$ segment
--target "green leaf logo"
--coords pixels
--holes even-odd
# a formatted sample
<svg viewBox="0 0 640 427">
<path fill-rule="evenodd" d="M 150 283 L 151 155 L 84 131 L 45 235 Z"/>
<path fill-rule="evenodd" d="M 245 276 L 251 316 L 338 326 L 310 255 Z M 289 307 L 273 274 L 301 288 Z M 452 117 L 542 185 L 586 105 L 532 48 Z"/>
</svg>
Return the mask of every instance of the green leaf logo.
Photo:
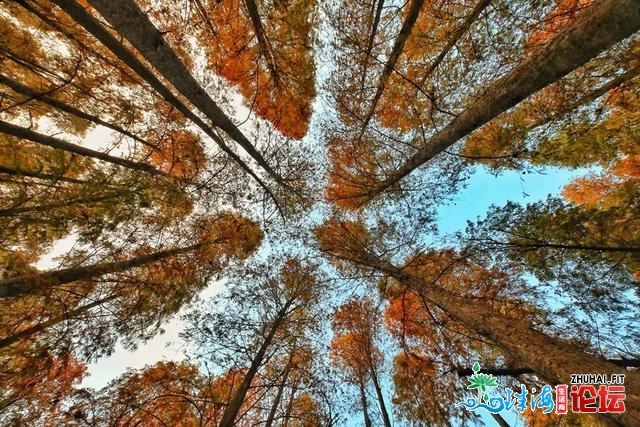
<svg viewBox="0 0 640 427">
<path fill-rule="evenodd" d="M 481 373 L 479 373 L 480 369 L 480 365 L 477 361 L 473 366 L 473 370 L 474 374 L 469 378 L 470 385 L 466 388 L 471 390 L 476 388 L 478 391 L 478 403 L 486 402 L 488 399 L 488 395 L 485 391 L 489 388 L 493 388 L 498 387 L 496 379 L 493 375 Z"/>
</svg>

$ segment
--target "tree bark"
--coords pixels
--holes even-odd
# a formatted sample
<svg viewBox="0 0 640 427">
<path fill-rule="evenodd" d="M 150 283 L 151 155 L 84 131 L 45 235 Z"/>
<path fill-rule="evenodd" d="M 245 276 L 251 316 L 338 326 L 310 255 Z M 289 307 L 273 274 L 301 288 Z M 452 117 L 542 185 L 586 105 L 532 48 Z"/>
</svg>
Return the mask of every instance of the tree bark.
<svg viewBox="0 0 640 427">
<path fill-rule="evenodd" d="M 507 318 L 479 300 L 461 297 L 432 283 L 427 283 L 418 276 L 407 273 L 387 261 L 383 261 L 372 255 L 368 255 L 354 262 L 371 267 L 394 278 L 425 298 L 429 302 L 480 335 L 492 342 L 507 354 L 515 358 L 531 369 L 541 378 L 553 384 L 570 384 L 571 373 L 616 374 L 620 372 L 619 366 L 579 350 L 569 343 L 534 329 L 527 318 Z M 611 417 L 617 421 L 631 425 L 640 417 L 640 377 L 638 373 L 628 371 L 625 379 L 627 412 Z"/>
<path fill-rule="evenodd" d="M 256 2 L 253 0 L 245 0 L 245 5 L 251 20 L 258 43 L 259 49 L 263 56 L 267 65 L 267 68 L 274 82 L 276 88 L 280 86 L 280 78 L 275 63 L 275 59 L 271 49 L 263 27 Z"/>
<path fill-rule="evenodd" d="M 610 46 L 635 33 L 640 27 L 640 0 L 602 0 L 587 9 L 561 33 L 547 44 L 534 52 L 507 74 L 490 84 L 482 90 L 468 103 L 468 107 L 443 129 L 431 138 L 429 142 L 399 168 L 378 184 L 365 191 L 363 195 L 371 200 L 412 172 L 417 168 L 445 150 L 465 136 L 542 88 L 559 79 L 588 61 Z"/>
<path fill-rule="evenodd" d="M 364 383 L 362 380 L 359 385 L 360 397 L 361 403 L 363 410 L 363 415 L 364 419 L 365 427 L 371 427 L 372 423 L 368 412 L 368 406 L 366 398 L 366 395 L 364 387 Z"/>
<path fill-rule="evenodd" d="M 61 175 L 45 173 L 34 171 L 25 170 L 18 167 L 12 167 L 0 165 L 0 173 L 14 176 L 23 177 L 35 178 L 45 180 L 57 181 L 70 183 L 77 184 L 93 184 L 87 181 L 75 178 L 65 177 Z"/>
<path fill-rule="evenodd" d="M 380 385 L 378 381 L 378 376 L 376 372 L 372 370 L 372 380 L 376 394 L 380 407 L 383 420 L 385 427 L 391 427 L 391 422 L 389 414 L 385 404 L 382 392 Z"/>
<path fill-rule="evenodd" d="M 15 216 L 25 213 L 34 212 L 43 212 L 51 210 L 70 207 L 75 205 L 92 204 L 116 199 L 120 196 L 111 194 L 113 195 L 103 195 L 97 196 L 76 198 L 64 201 L 45 204 L 32 206 L 19 206 L 0 210 L 0 218 Z"/>
<path fill-rule="evenodd" d="M 8 298 L 35 293 L 39 290 L 45 290 L 54 286 L 68 283 L 80 280 L 87 280 L 96 278 L 108 274 L 122 272 L 132 268 L 141 266 L 165 259 L 197 250 L 204 246 L 203 242 L 186 247 L 170 249 L 136 257 L 127 260 L 105 263 L 101 263 L 79 267 L 75 267 L 43 272 L 38 274 L 8 278 L 0 281 L 0 298 Z"/>
<path fill-rule="evenodd" d="M 150 148 L 155 149 L 156 147 L 152 144 L 121 127 L 115 124 L 107 122 L 94 115 L 86 113 L 72 106 L 54 98 L 48 95 L 51 91 L 40 93 L 4 75 L 0 75 L 0 83 L 6 85 L 14 91 L 35 100 L 39 101 L 92 123 L 106 127 L 132 139 Z"/>
<path fill-rule="evenodd" d="M 278 184 L 285 186 L 283 179 L 272 168 L 247 138 L 198 83 L 184 64 L 165 41 L 161 33 L 151 22 L 139 7 L 131 0 L 89 0 L 88 3 L 98 11 L 120 34 L 124 36 L 161 75 L 165 78 L 191 103 L 218 127 L 224 131 L 248 153 Z M 68 0 L 56 0 L 62 2 Z"/>
<path fill-rule="evenodd" d="M 44 331 L 50 327 L 70 319 L 73 319 L 93 308 L 115 299 L 117 295 L 110 295 L 110 296 L 97 300 L 83 306 L 70 310 L 66 311 L 61 315 L 50 319 L 44 322 L 37 324 L 1 339 L 0 340 L 0 349 L 9 346 L 14 343 L 23 339 L 29 338 L 33 335 Z"/>
<path fill-rule="evenodd" d="M 378 0 L 376 5 L 373 19 L 371 23 L 371 27 L 367 45 L 364 52 L 364 64 L 362 74 L 361 85 L 361 89 L 364 90 L 365 86 L 367 72 L 369 61 L 373 47 L 374 42 L 381 15 L 382 10 L 384 6 L 384 0 Z"/>
<path fill-rule="evenodd" d="M 394 45 L 385 65 L 382 73 L 379 79 L 375 94 L 368 111 L 362 122 L 362 129 L 360 135 L 361 138 L 372 117 L 375 112 L 378 103 L 385 89 L 391 75 L 402 53 L 405 44 L 410 35 L 419 15 L 425 0 L 412 0 L 407 14 L 400 31 L 394 43 Z"/>
<path fill-rule="evenodd" d="M 262 364 L 265 355 L 282 323 L 288 315 L 288 310 L 293 301 L 288 301 L 277 314 L 269 331 L 256 354 L 253 358 L 251 364 L 236 393 L 225 409 L 218 427 L 232 427 L 244 401 L 244 400 L 254 378 Z"/>
<path fill-rule="evenodd" d="M 269 412 L 267 419 L 265 423 L 265 427 L 272 427 L 279 406 L 281 401 L 284 390 L 285 385 L 288 378 L 291 367 L 291 364 L 295 353 L 293 349 L 292 350 L 289 359 L 282 374 L 282 380 L 278 386 L 277 392 Z"/>
<path fill-rule="evenodd" d="M 51 0 L 111 51 L 117 57 L 141 77 L 164 99 L 195 124 L 218 145 L 220 149 L 224 152 L 233 160 L 261 186 L 278 205 L 278 201 L 273 193 L 260 177 L 237 155 L 225 144 L 221 137 L 217 135 L 215 131 L 186 106 L 141 62 L 81 6 L 74 0 Z"/>
<path fill-rule="evenodd" d="M 147 173 L 152 175 L 173 178 L 175 177 L 148 164 L 133 161 L 113 156 L 78 145 L 67 142 L 51 136 L 44 135 L 26 128 L 20 127 L 4 121 L 0 121 L 0 132 L 19 138 L 29 140 L 33 142 L 51 147 L 113 164 L 137 171 Z"/>
</svg>

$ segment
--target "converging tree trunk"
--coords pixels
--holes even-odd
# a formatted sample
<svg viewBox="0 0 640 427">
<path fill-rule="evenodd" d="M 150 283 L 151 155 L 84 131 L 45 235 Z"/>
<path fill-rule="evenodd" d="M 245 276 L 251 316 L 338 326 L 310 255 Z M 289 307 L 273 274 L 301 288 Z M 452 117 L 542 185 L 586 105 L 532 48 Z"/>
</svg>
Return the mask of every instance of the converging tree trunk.
<svg viewBox="0 0 640 427">
<path fill-rule="evenodd" d="M 613 44 L 622 40 L 640 29 L 640 0 L 603 0 L 595 3 L 552 40 L 531 54 L 507 74 L 486 87 L 468 102 L 468 106 L 448 125 L 429 140 L 427 144 L 396 170 L 390 173 L 386 179 L 366 191 L 367 198 L 372 199 L 398 182 L 417 168 L 445 150 L 465 136 L 532 94 L 564 76 L 585 63 Z"/>
<path fill-rule="evenodd" d="M 32 275 L 14 277 L 0 281 L 0 297 L 6 298 L 35 293 L 39 290 L 46 290 L 54 286 L 81 280 L 88 280 L 100 277 L 109 274 L 121 272 L 168 258 L 187 253 L 192 252 L 203 247 L 204 243 L 199 243 L 187 247 L 170 249 L 136 257 L 121 261 L 105 263 L 99 263 L 91 265 L 44 272 Z"/>
</svg>

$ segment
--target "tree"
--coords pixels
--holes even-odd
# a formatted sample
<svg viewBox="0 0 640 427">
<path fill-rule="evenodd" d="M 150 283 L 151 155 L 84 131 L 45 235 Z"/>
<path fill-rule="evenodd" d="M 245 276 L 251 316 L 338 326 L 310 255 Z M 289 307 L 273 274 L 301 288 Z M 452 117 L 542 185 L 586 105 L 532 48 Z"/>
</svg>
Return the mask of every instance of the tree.
<svg viewBox="0 0 640 427">
<path fill-rule="evenodd" d="M 332 341 L 332 354 L 338 367 L 347 372 L 348 379 L 360 388 L 365 424 L 368 417 L 365 396 L 365 384 L 371 378 L 380 408 L 383 422 L 386 427 L 391 427 L 391 420 L 384 399 L 380 380 L 381 368 L 383 361 L 383 356 L 376 344 L 380 333 L 377 327 L 379 323 L 379 314 L 372 300 L 366 299 L 354 299 L 347 301 L 334 312 L 333 321 L 333 327 L 334 337 Z"/>
<path fill-rule="evenodd" d="M 618 368 L 602 359 L 577 349 L 568 342 L 554 337 L 534 328 L 530 317 L 512 317 L 496 307 L 449 290 L 438 284 L 437 277 L 435 282 L 431 282 L 412 272 L 410 268 L 401 268 L 379 257 L 366 247 L 367 231 L 361 223 L 346 223 L 333 219 L 316 231 L 322 250 L 339 260 L 370 268 L 393 278 L 424 297 L 429 305 L 438 308 L 463 325 L 489 341 L 503 352 L 532 368 L 541 379 L 554 383 L 562 383 L 568 381 L 572 372 L 577 370 L 595 372 L 616 372 Z M 637 379 L 629 372 L 629 381 L 624 383 L 628 391 L 627 412 L 619 417 L 622 423 L 633 419 L 638 412 L 637 391 Z"/>
<path fill-rule="evenodd" d="M 355 200 L 371 200 L 400 181 L 418 167 L 446 150 L 460 139 L 540 89 L 562 77 L 589 60 L 611 45 L 627 37 L 637 30 L 640 23 L 636 5 L 630 2 L 623 5 L 611 2 L 600 2 L 590 8 L 589 12 L 581 15 L 547 44 L 531 53 L 507 74 L 481 89 L 459 114 L 447 125 L 426 141 L 424 147 L 420 149 L 399 167 L 388 174 L 378 183 L 370 187 L 360 189 Z M 629 7 L 628 11 L 623 11 L 621 7 Z M 580 43 L 581 49 L 573 48 Z"/>
</svg>

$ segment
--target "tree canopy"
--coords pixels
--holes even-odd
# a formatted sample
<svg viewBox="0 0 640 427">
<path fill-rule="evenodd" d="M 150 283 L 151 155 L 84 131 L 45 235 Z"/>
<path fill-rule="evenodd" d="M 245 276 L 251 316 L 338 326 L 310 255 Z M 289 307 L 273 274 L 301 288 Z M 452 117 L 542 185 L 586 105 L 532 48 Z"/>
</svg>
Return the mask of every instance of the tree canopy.
<svg viewBox="0 0 640 427">
<path fill-rule="evenodd" d="M 510 420 L 529 425 L 636 425 L 640 416 L 640 76 L 640 0 L 331 0 L 12 0 L 0 5 L 0 425 L 281 427 L 509 425 Z M 562 383 L 571 386 L 573 374 L 624 375 L 624 411 L 584 412 L 573 388 L 567 414 L 545 414 L 532 403 L 549 404 L 542 392 Z M 469 401 L 490 404 L 500 393 L 491 388 L 532 391 L 524 406 L 500 413 L 468 410 Z M 471 197 L 467 189 L 491 175 L 523 184 L 519 202 L 512 190 L 495 186 Z M 110 374 L 103 369 L 109 357 L 138 349 L 145 351 L 145 364 L 123 365 Z M 147 351 L 166 329 L 176 329 L 175 353 Z M 524 194 L 527 178 L 547 175 L 555 184 L 534 197 Z M 592 404 L 611 410 L 616 403 L 599 391 Z M 87 387 L 87 375 L 99 376 L 101 388 Z M 619 392 L 605 381 L 598 390 Z"/>
</svg>

